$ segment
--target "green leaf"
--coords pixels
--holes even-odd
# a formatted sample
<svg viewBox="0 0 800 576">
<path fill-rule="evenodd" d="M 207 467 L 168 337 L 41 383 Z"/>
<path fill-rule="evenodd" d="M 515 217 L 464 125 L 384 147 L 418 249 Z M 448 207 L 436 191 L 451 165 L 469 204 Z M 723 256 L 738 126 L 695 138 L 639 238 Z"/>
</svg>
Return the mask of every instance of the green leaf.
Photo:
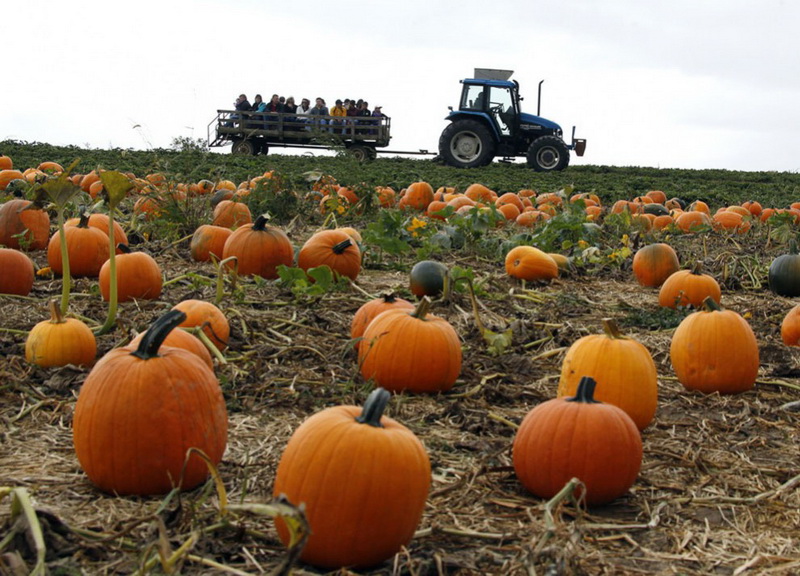
<svg viewBox="0 0 800 576">
<path fill-rule="evenodd" d="M 45 182 L 35 189 L 34 199 L 34 203 L 38 205 L 42 205 L 46 199 L 56 205 L 59 209 L 63 209 L 70 201 L 75 196 L 82 191 L 80 187 L 75 185 L 70 179 L 70 172 L 80 160 L 75 160 L 68 169 L 61 173 L 58 177 L 49 179 Z"/>
<path fill-rule="evenodd" d="M 99 176 L 107 193 L 109 209 L 113 211 L 134 187 L 133 182 L 125 175 L 117 171 L 102 171 Z"/>
<path fill-rule="evenodd" d="M 334 275 L 332 269 L 326 265 L 310 268 L 307 272 L 309 277 L 311 277 L 314 281 L 316 286 L 320 287 L 324 291 L 328 290 L 334 282 Z"/>
<path fill-rule="evenodd" d="M 512 342 L 512 329 L 510 328 L 501 333 L 497 333 L 485 328 L 482 331 L 482 335 L 488 346 L 488 352 L 492 355 L 498 356 L 503 354 Z"/>
</svg>

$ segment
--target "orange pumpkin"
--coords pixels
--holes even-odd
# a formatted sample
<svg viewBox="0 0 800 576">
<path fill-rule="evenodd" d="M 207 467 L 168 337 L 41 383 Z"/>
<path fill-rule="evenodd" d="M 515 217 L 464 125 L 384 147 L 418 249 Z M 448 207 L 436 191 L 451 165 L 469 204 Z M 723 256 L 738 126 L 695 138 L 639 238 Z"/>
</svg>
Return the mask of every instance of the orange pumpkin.
<svg viewBox="0 0 800 576">
<path fill-rule="evenodd" d="M 625 411 L 631 418 L 639 430 L 644 430 L 653 420 L 657 407 L 658 391 L 656 366 L 647 348 L 636 340 L 623 336 L 614 321 L 608 318 L 603 320 L 604 333 L 585 336 L 573 343 L 563 360 L 557 395 L 559 397 L 575 395 L 582 376 L 592 377 L 599 385 L 596 394 L 597 400 L 615 405 Z"/>
<path fill-rule="evenodd" d="M 350 334 L 350 338 L 356 340 L 356 348 L 360 348 L 361 338 L 370 322 L 380 313 L 392 309 L 400 309 L 413 310 L 415 307 L 412 303 L 402 298 L 397 297 L 395 293 L 390 293 L 369 301 L 361 306 L 356 312 L 351 323 Z"/>
<path fill-rule="evenodd" d="M 505 258 L 505 267 L 506 271 L 511 277 L 527 281 L 548 281 L 558 277 L 558 266 L 554 260 L 546 253 L 534 247 L 525 245 L 512 248 L 507 254 Z"/>
<path fill-rule="evenodd" d="M 0 191 L 5 191 L 8 186 L 13 180 L 17 180 L 24 179 L 24 174 L 18 170 L 12 169 L 5 169 L 0 171 Z"/>
<path fill-rule="evenodd" d="M 267 224 L 267 220 L 264 215 L 260 215 L 253 224 L 245 224 L 241 226 L 226 240 L 223 250 L 223 260 L 231 256 L 236 256 L 238 263 L 238 273 L 242 275 L 256 275 L 269 279 L 278 278 L 277 269 L 279 265 L 292 266 L 294 259 L 294 250 L 288 237 L 281 229 Z"/>
<path fill-rule="evenodd" d="M 73 418 L 73 441 L 79 463 L 91 481 L 101 490 L 112 493 L 144 495 L 165 493 L 177 486 L 185 490 L 193 488 L 208 478 L 208 466 L 200 456 L 186 454 L 191 447 L 203 451 L 214 465 L 221 461 L 227 442 L 227 411 L 219 383 L 213 371 L 197 356 L 180 348 L 161 346 L 165 337 L 186 315 L 172 309 L 153 324 L 134 351 L 126 347 L 110 350 L 94 367 L 81 387 Z"/>
<path fill-rule="evenodd" d="M 117 293 L 118 303 L 127 302 L 137 299 L 152 300 L 160 297 L 163 284 L 162 273 L 158 264 L 152 256 L 143 252 L 131 252 L 127 246 L 119 243 L 118 248 L 122 253 L 115 257 L 115 266 L 117 282 Z M 110 289 L 111 273 L 110 260 L 107 260 L 102 266 L 99 272 L 99 285 L 102 298 L 107 302 L 110 298 Z"/>
<path fill-rule="evenodd" d="M 585 502 L 591 506 L 607 503 L 625 494 L 635 481 L 641 466 L 643 450 L 639 431 L 629 416 L 618 407 L 594 399 L 595 381 L 589 377 L 581 378 L 575 397 L 561 397 L 539 404 L 526 415 L 515 436 L 512 457 L 516 475 L 526 489 L 537 496 L 548 499 L 557 494 L 571 478 L 578 478 L 585 487 Z"/>
<path fill-rule="evenodd" d="M 234 232 L 229 228 L 212 225 L 201 225 L 196 230 L 192 237 L 190 245 L 190 255 L 193 260 L 202 262 L 209 261 L 212 256 L 218 261 L 221 261 L 225 243 L 229 236 Z"/>
<path fill-rule="evenodd" d="M 800 346 L 800 305 L 795 305 L 785 316 L 781 325 L 781 335 L 783 343 L 788 346 Z"/>
<path fill-rule="evenodd" d="M 297 263 L 298 267 L 306 271 L 319 266 L 327 266 L 338 276 L 345 276 L 355 281 L 361 268 L 361 252 L 353 238 L 347 232 L 337 229 L 320 231 L 312 235 L 305 243 L 298 253 Z"/>
<path fill-rule="evenodd" d="M 352 568 L 361 569 L 371 567 L 392 557 L 411 540 L 422 516 L 431 480 L 429 459 L 421 443 L 408 428 L 382 414 L 391 394 L 380 388 L 371 393 L 362 410 L 355 406 L 337 406 L 326 409 L 310 417 L 292 434 L 278 465 L 273 493 L 276 497 L 283 494 L 294 504 L 304 503 L 311 534 L 300 554 L 301 561 L 326 569 Z M 289 544 L 289 533 L 282 521 L 278 519 L 276 526 L 283 542 Z"/>
<path fill-rule="evenodd" d="M 36 208 L 29 200 L 19 199 L 13 199 L 0 206 L 0 245 L 15 249 L 23 249 L 40 250 L 47 247 L 50 236 L 50 220 L 48 214 L 43 210 Z"/>
<path fill-rule="evenodd" d="M 87 223 L 89 227 L 96 228 L 108 235 L 109 231 L 110 218 L 107 214 L 99 213 L 93 213 L 88 216 Z M 128 239 L 123 227 L 115 219 L 114 224 L 114 238 L 115 244 L 119 244 L 128 245 Z M 80 218 L 71 218 L 65 222 L 65 226 L 76 226 L 80 224 Z M 118 248 L 117 253 L 121 253 Z"/>
<path fill-rule="evenodd" d="M 656 243 L 644 247 L 638 250 L 634 256 L 632 266 L 633 272 L 640 285 L 648 287 L 658 287 L 672 274 L 680 269 L 680 264 L 675 250 L 667 244 L 661 243 Z"/>
<path fill-rule="evenodd" d="M 1 154 L 0 155 L 0 170 L 8 170 L 13 169 L 13 161 L 11 157 Z"/>
<path fill-rule="evenodd" d="M 382 312 L 369 323 L 363 335 L 362 344 L 359 348 L 359 365 L 363 379 L 373 381 L 376 385 L 394 392 L 404 391 L 430 393 L 447 391 L 453 386 L 461 370 L 462 357 L 461 344 L 455 329 L 445 320 L 429 313 L 430 299 L 424 296 L 415 310 L 397 309 Z"/>
<path fill-rule="evenodd" d="M 407 188 L 404 197 L 404 205 L 412 209 L 420 211 L 425 211 L 434 198 L 433 197 L 434 192 L 432 187 L 428 182 L 421 181 L 412 184 Z"/>
<path fill-rule="evenodd" d="M 722 309 L 710 296 L 704 302 L 704 308 L 687 316 L 680 324 L 673 334 L 670 350 L 670 357 L 677 378 L 686 389 L 710 393 L 733 394 L 749 390 L 754 386 L 759 366 L 759 350 L 755 336 L 747 321 L 734 311 Z"/>
<path fill-rule="evenodd" d="M 29 257 L 20 251 L 8 248 L 0 248 L 0 281 L 0 294 L 12 294 L 25 296 L 29 294 L 33 286 L 35 274 L 33 263 Z"/>
<path fill-rule="evenodd" d="M 25 355 L 27 361 L 45 368 L 52 367 L 60 367 L 69 364 L 80 366 L 86 366 L 94 363 L 97 351 L 96 341 L 93 333 L 86 324 L 75 318 L 63 318 L 57 303 L 54 299 L 49 303 L 51 319 L 37 323 L 30 331 L 25 342 Z"/>
<path fill-rule="evenodd" d="M 659 306 L 673 308 L 691 306 L 699 308 L 706 297 L 712 297 L 718 304 L 721 299 L 721 290 L 719 284 L 713 277 L 702 272 L 702 262 L 698 261 L 691 270 L 681 270 L 670 275 L 661 287 L 659 294 Z"/>
<path fill-rule="evenodd" d="M 228 228 L 237 228 L 243 224 L 252 223 L 252 215 L 247 205 L 241 202 L 230 200 L 222 200 L 214 207 L 212 225 Z"/>
<path fill-rule="evenodd" d="M 64 232 L 69 262 L 69 274 L 74 277 L 97 277 L 103 264 L 109 259 L 109 240 L 107 234 L 97 228 L 88 226 L 88 216 L 84 214 L 76 226 L 64 226 Z M 48 264 L 53 272 L 59 275 L 63 273 L 63 263 L 61 249 L 61 232 L 57 231 L 51 238 L 48 244 L 47 255 Z"/>
<path fill-rule="evenodd" d="M 208 349 L 201 340 L 189 332 L 180 328 L 176 328 L 168 332 L 161 345 L 169 347 L 180 348 L 198 356 L 210 369 L 214 369 L 213 359 Z M 142 340 L 148 332 L 146 331 L 140 333 L 135 337 L 131 341 L 126 347 L 132 351 L 137 349 Z"/>
<path fill-rule="evenodd" d="M 230 333 L 230 325 L 223 312 L 215 305 L 209 302 L 195 299 L 187 299 L 176 304 L 172 309 L 182 311 L 187 317 L 178 326 L 189 328 L 200 327 L 209 339 L 220 351 L 224 351 L 228 344 Z"/>
<path fill-rule="evenodd" d="M 711 219 L 707 213 L 700 211 L 686 211 L 679 214 L 675 219 L 675 223 L 678 228 L 684 232 L 688 233 L 692 233 L 711 225 Z"/>
</svg>

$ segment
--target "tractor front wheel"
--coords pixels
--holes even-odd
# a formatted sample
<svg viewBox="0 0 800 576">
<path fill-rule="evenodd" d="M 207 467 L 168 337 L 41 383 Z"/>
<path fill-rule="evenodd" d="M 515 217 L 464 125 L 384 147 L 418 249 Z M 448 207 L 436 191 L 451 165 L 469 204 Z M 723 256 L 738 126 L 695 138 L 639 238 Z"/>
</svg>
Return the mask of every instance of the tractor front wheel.
<svg viewBox="0 0 800 576">
<path fill-rule="evenodd" d="M 485 166 L 491 162 L 495 154 L 495 142 L 492 134 L 486 126 L 479 122 L 468 120 L 464 120 L 451 123 L 442 133 L 439 142 L 439 153 L 442 159 L 448 164 L 455 167 L 466 168 Z"/>
<path fill-rule="evenodd" d="M 560 138 L 553 136 L 541 136 L 532 142 L 527 153 L 527 159 L 528 165 L 536 171 L 543 172 L 557 171 L 565 169 L 568 165 L 570 159 L 569 150 L 564 142 Z"/>
</svg>

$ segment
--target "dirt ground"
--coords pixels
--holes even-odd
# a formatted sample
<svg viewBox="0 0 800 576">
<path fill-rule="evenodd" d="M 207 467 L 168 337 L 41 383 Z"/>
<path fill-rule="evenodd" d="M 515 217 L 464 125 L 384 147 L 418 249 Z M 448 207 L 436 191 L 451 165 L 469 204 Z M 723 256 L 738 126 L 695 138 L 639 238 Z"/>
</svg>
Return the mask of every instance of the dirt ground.
<svg viewBox="0 0 800 576">
<path fill-rule="evenodd" d="M 468 295 L 457 291 L 448 304 L 436 304 L 434 312 L 449 319 L 463 340 L 463 373 L 451 393 L 434 396 L 403 395 L 392 400 L 387 413 L 418 434 L 430 456 L 434 478 L 422 522 L 408 548 L 369 574 L 800 574 L 800 370 L 800 353 L 780 343 L 779 322 L 795 302 L 773 295 L 761 285 L 771 258 L 756 235 L 749 241 L 678 239 L 675 246 L 685 264 L 699 257 L 723 285 L 723 305 L 747 316 L 759 341 L 762 368 L 754 391 L 731 397 L 686 392 L 674 376 L 668 355 L 672 328 L 664 328 L 655 290 L 637 286 L 628 267 L 594 276 L 574 272 L 549 285 L 524 289 L 506 277 L 499 263 L 459 256 L 457 265 L 472 268 L 479 279 L 489 278 L 480 297 L 482 319 L 491 329 L 513 327 L 513 345 L 503 356 L 490 356 L 475 324 Z M 72 449 L 71 420 L 79 388 L 88 371 L 74 368 L 40 369 L 24 362 L 24 335 L 2 331 L 0 339 L 0 487 L 24 487 L 30 493 L 44 530 L 48 569 L 53 574 L 122 574 L 164 571 L 154 559 L 158 542 L 174 551 L 193 538 L 176 569 L 185 574 L 264 574 L 278 567 L 286 554 L 269 518 L 247 515 L 220 520 L 213 483 L 175 499 L 111 497 L 95 490 L 81 470 Z M 300 423 L 317 410 L 337 404 L 361 404 L 371 388 L 360 377 L 348 339 L 351 316 L 368 297 L 394 290 L 408 295 L 407 272 L 366 269 L 353 289 L 295 302 L 291 293 L 268 282 L 243 281 L 239 296 L 221 302 L 233 329 L 225 363 L 216 365 L 230 414 L 229 447 L 219 470 L 231 503 L 269 503 L 275 471 L 285 443 Z M 544 501 L 526 493 L 514 476 L 510 454 L 516 426 L 532 407 L 555 396 L 561 362 L 568 347 L 580 336 L 599 332 L 603 317 L 615 317 L 628 335 L 643 341 L 653 356 L 659 372 L 659 405 L 654 423 L 643 432 L 644 458 L 640 475 L 628 494 L 609 505 L 588 510 L 567 501 L 553 508 L 550 525 Z M 214 299 L 213 266 L 189 263 L 187 244 L 149 245 L 171 281 L 158 301 L 122 305 L 121 329 L 98 340 L 100 354 L 123 342 L 183 298 Z M 60 280 L 39 278 L 30 299 L 0 296 L 0 327 L 26 331 L 46 316 L 46 300 L 60 292 Z M 71 311 L 97 322 L 106 314 L 93 281 L 78 280 Z M 19 537 L 6 544 L 0 574 L 12 574 L 14 551 L 32 565 L 31 542 Z M 11 505 L 8 497 L 0 501 L 0 540 L 10 531 Z M 758 267 L 738 268 L 730 253 L 761 254 Z M 297 563 L 295 574 L 317 574 L 315 568 Z M 38 265 L 44 265 L 42 253 L 33 255 Z"/>
</svg>

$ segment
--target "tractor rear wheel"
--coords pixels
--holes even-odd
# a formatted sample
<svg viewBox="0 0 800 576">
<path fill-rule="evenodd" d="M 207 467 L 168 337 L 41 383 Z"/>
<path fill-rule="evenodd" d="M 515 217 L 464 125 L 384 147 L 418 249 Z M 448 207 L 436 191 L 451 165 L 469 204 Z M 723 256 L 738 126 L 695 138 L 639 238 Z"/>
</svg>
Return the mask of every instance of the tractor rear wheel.
<svg viewBox="0 0 800 576">
<path fill-rule="evenodd" d="M 490 163 L 494 157 L 496 145 L 492 133 L 484 124 L 471 120 L 455 121 L 445 128 L 440 137 L 439 144 L 439 154 L 447 164 L 461 168 L 468 168 L 484 166 Z"/>
<path fill-rule="evenodd" d="M 527 153 L 527 159 L 528 165 L 536 171 L 542 172 L 557 171 L 565 169 L 568 165 L 570 159 L 569 150 L 563 140 L 555 136 L 541 136 L 533 141 L 530 146 Z"/>
</svg>

